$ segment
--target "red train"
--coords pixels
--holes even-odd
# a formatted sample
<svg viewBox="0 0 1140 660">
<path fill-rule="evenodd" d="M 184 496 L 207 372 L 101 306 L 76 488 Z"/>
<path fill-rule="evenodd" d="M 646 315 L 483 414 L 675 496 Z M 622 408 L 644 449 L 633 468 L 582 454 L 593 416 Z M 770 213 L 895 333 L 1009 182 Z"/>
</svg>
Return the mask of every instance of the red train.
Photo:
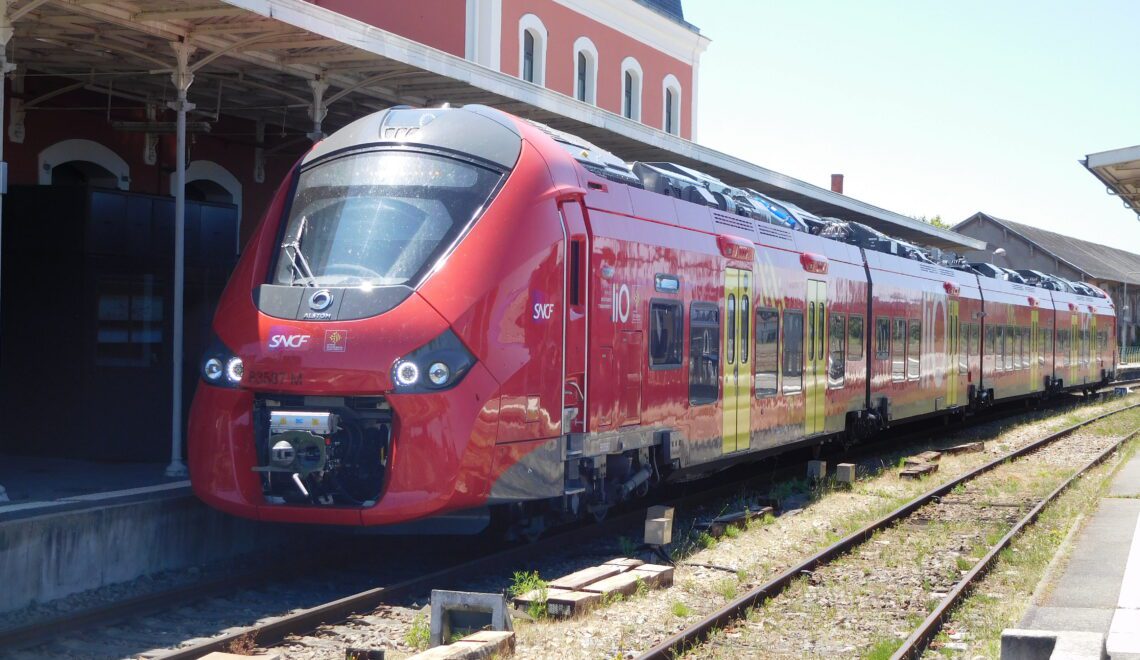
<svg viewBox="0 0 1140 660">
<path fill-rule="evenodd" d="M 984 264 L 937 263 L 925 252 L 854 223 L 823 219 L 671 164 L 627 164 L 581 140 L 485 107 L 390 110 L 358 120 L 313 147 L 280 188 L 227 286 L 215 318 L 213 347 L 205 357 L 190 419 L 189 448 L 193 488 L 206 503 L 233 514 L 270 521 L 387 526 L 419 521 L 422 531 L 480 530 L 493 513 L 521 526 L 560 516 L 596 514 L 665 480 L 683 480 L 800 445 L 857 440 L 897 421 L 964 413 L 997 400 L 1092 388 L 1113 376 L 1116 331 L 1113 304 L 1099 290 L 1028 271 L 1014 272 Z"/>
</svg>

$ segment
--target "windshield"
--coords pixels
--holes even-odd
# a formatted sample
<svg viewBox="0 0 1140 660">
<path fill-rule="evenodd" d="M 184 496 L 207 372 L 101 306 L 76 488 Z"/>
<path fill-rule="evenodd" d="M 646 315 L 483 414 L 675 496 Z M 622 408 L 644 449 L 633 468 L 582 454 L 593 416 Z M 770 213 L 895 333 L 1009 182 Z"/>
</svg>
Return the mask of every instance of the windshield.
<svg viewBox="0 0 1140 660">
<path fill-rule="evenodd" d="M 501 175 L 487 168 L 441 156 L 415 152 L 376 151 L 346 156 L 311 168 L 301 173 L 278 257 L 274 283 L 303 286 L 377 286 L 406 284 L 433 262 L 486 203 Z"/>
</svg>

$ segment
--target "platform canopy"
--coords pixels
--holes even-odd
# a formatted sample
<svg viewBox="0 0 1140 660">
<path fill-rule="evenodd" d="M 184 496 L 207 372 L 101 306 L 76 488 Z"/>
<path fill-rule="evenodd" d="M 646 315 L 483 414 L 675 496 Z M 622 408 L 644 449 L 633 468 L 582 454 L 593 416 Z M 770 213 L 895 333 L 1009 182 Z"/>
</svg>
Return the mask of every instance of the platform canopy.
<svg viewBox="0 0 1140 660">
<path fill-rule="evenodd" d="M 315 131 L 312 116 L 322 120 L 316 131 L 329 132 L 363 114 L 394 105 L 485 104 L 574 133 L 628 161 L 672 161 L 704 171 L 732 185 L 752 188 L 798 205 L 813 213 L 863 222 L 896 237 L 923 245 L 960 250 L 985 248 L 981 242 L 781 174 L 631 120 L 301 0 L 0 0 L 6 4 L 15 30 L 11 60 L 23 71 L 54 74 L 74 81 L 74 86 L 144 101 L 171 98 L 170 73 L 176 61 L 170 42 L 187 41 L 196 48 L 190 60 L 194 78 L 188 97 L 197 107 L 195 122 L 223 114 L 262 120 L 269 126 L 286 125 L 305 134 Z M 35 112 L 34 100 L 25 110 Z"/>
<path fill-rule="evenodd" d="M 1107 187 L 1108 193 L 1119 197 L 1125 206 L 1140 216 L 1140 145 L 1087 155 L 1082 164 Z"/>
</svg>

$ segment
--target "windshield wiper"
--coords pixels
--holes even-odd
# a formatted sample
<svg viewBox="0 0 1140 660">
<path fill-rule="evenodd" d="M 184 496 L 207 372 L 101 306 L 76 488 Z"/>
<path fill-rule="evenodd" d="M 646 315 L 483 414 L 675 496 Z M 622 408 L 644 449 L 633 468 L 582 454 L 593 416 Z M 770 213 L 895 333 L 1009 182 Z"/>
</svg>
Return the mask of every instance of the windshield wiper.
<svg viewBox="0 0 1140 660">
<path fill-rule="evenodd" d="M 302 216 L 297 232 L 293 240 L 282 244 L 281 247 L 290 261 L 292 268 L 290 275 L 290 286 L 296 285 L 296 275 L 300 275 L 304 281 L 303 286 L 315 286 L 315 276 L 312 270 L 300 249 L 301 238 L 307 223 L 307 216 Z"/>
</svg>

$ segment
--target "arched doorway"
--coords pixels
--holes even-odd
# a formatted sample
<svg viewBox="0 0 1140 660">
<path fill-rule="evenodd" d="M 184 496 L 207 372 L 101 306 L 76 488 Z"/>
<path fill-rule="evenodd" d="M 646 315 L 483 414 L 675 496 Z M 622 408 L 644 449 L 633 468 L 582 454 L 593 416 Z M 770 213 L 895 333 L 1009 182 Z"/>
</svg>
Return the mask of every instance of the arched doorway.
<svg viewBox="0 0 1140 660">
<path fill-rule="evenodd" d="M 126 161 L 108 147 L 90 140 L 80 139 L 69 139 L 54 144 L 44 149 L 38 156 L 39 185 L 84 185 L 103 188 L 117 188 L 125 191 L 130 189 L 130 170 Z"/>
</svg>

